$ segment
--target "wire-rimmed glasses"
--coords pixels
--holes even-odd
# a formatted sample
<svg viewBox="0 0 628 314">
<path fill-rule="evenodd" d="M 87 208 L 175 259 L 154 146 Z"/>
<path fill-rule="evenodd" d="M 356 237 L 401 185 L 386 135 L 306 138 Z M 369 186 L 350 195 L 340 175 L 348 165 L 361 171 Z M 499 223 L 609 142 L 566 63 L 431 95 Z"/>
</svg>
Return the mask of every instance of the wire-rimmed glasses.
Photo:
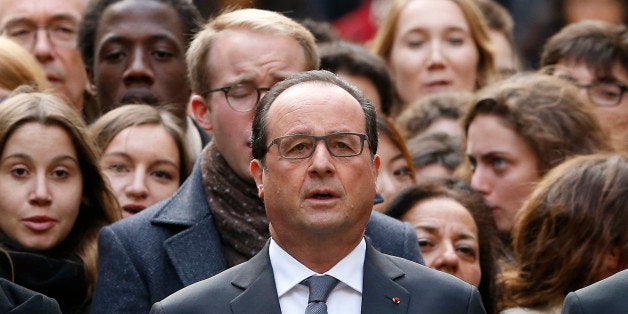
<svg viewBox="0 0 628 314">
<path fill-rule="evenodd" d="M 364 147 L 364 141 L 368 138 L 365 134 L 348 132 L 340 132 L 322 136 L 316 136 L 303 134 L 289 135 L 276 138 L 266 147 L 268 151 L 275 143 L 278 148 L 279 155 L 284 158 L 289 159 L 300 159 L 309 158 L 315 151 L 318 141 L 323 140 L 330 155 L 337 157 L 350 157 L 360 155 Z"/>
<path fill-rule="evenodd" d="M 49 24 L 50 25 L 39 26 L 28 23 L 17 23 L 9 25 L 2 30 L 2 34 L 3 34 L 11 38 L 27 49 L 32 50 L 36 42 L 39 30 L 44 30 L 48 39 L 54 46 L 61 47 L 76 47 L 78 32 L 78 26 L 76 22 L 63 20 Z"/>
<path fill-rule="evenodd" d="M 593 104 L 600 107 L 614 107 L 619 105 L 623 97 L 624 93 L 628 90 L 628 86 L 612 78 L 606 79 L 597 79 L 590 83 L 586 84 L 579 83 L 577 79 L 572 76 L 564 67 L 555 65 L 544 68 L 542 71 L 547 74 L 555 76 L 569 82 L 575 86 L 586 91 L 587 96 L 592 103 Z"/>
<path fill-rule="evenodd" d="M 249 112 L 255 108 L 261 97 L 262 92 L 267 92 L 271 88 L 264 87 L 258 88 L 249 83 L 239 83 L 223 87 L 207 90 L 201 95 L 204 97 L 210 93 L 221 91 L 224 93 L 227 103 L 232 110 L 239 112 Z"/>
</svg>

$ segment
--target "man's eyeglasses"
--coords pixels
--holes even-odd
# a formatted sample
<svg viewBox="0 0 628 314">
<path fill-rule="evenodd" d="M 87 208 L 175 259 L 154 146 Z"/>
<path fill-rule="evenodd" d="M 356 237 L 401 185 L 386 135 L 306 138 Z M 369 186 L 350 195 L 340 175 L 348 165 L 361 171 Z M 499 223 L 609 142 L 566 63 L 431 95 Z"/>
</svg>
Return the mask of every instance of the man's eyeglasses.
<svg viewBox="0 0 628 314">
<path fill-rule="evenodd" d="M 348 157 L 360 155 L 364 147 L 364 141 L 368 138 L 365 134 L 344 132 L 342 133 L 335 133 L 323 136 L 304 135 L 300 134 L 294 135 L 289 135 L 276 138 L 267 146 L 267 151 L 276 144 L 278 148 L 279 155 L 284 158 L 289 159 L 300 159 L 309 158 L 315 151 L 318 141 L 323 140 L 328 151 L 332 156 L 339 157 Z"/>
<path fill-rule="evenodd" d="M 262 92 L 266 92 L 270 90 L 270 88 L 258 88 L 251 84 L 247 83 L 240 83 L 232 85 L 213 89 L 205 91 L 202 95 L 204 97 L 210 93 L 221 91 L 224 93 L 227 103 L 232 110 L 239 112 L 248 112 L 254 109 L 259 101 Z"/>
<path fill-rule="evenodd" d="M 624 93 L 628 90 L 628 87 L 618 82 L 595 82 L 591 84 L 575 84 L 578 88 L 585 89 L 590 100 L 595 104 L 601 107 L 612 107 L 616 106 L 620 103 Z"/>
<path fill-rule="evenodd" d="M 619 105 L 622 99 L 624 93 L 628 90 L 628 86 L 616 81 L 596 81 L 589 84 L 581 84 L 576 81 L 576 79 L 568 75 L 561 74 L 557 74 L 558 77 L 570 82 L 580 89 L 585 89 L 589 100 L 595 105 L 602 107 L 613 107 Z"/>
<path fill-rule="evenodd" d="M 76 23 L 69 21 L 62 21 L 60 22 L 56 22 L 49 25 L 42 26 L 38 26 L 30 24 L 19 24 L 11 25 L 5 28 L 2 33 L 10 37 L 21 45 L 27 49 L 32 50 L 35 44 L 40 29 L 45 31 L 47 38 L 54 46 L 61 47 L 75 47 L 77 40 L 77 27 Z"/>
</svg>

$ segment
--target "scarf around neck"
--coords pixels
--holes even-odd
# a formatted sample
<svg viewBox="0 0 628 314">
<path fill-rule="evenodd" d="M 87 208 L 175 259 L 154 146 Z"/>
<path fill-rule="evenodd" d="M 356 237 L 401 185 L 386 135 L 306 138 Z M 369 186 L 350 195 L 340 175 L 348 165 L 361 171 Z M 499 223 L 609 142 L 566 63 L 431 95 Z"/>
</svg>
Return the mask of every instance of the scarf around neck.
<svg viewBox="0 0 628 314">
<path fill-rule="evenodd" d="M 263 202 L 258 196 L 255 184 L 239 177 L 230 167 L 224 158 L 216 148 L 212 141 L 203 151 L 201 157 L 201 173 L 210 210 L 213 216 L 214 223 L 221 238 L 223 254 L 229 267 L 245 262 L 261 250 L 270 236 L 268 219 L 267 219 Z"/>
<path fill-rule="evenodd" d="M 19 285 L 53 298 L 57 301 L 63 313 L 87 313 L 89 309 L 90 297 L 88 293 L 88 282 L 82 262 L 79 257 L 58 248 L 43 253 L 28 250 L 2 232 L 0 232 L 0 276 Z"/>
</svg>

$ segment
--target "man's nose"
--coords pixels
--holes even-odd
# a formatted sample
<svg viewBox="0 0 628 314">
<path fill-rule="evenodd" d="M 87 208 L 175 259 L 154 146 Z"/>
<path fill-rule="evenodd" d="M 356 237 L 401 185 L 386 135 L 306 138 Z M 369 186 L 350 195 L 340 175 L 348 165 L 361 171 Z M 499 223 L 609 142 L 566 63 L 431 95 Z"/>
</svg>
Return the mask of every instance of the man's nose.
<svg viewBox="0 0 628 314">
<path fill-rule="evenodd" d="M 34 35 L 33 41 L 32 45 L 30 49 L 32 53 L 38 60 L 38 61 L 43 62 L 53 58 L 53 51 L 55 47 L 49 36 L 47 29 L 43 28 L 38 28 Z"/>
</svg>

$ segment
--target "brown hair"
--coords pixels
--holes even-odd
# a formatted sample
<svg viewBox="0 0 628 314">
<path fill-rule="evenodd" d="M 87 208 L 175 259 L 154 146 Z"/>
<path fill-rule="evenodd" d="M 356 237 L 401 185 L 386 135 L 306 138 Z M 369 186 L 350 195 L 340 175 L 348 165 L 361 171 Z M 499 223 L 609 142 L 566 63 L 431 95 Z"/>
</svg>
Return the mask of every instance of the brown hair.
<svg viewBox="0 0 628 314">
<path fill-rule="evenodd" d="M 581 100 L 575 87 L 558 78 L 540 74 L 520 74 L 489 86 L 478 93 L 479 101 L 472 105 L 463 120 L 463 129 L 467 137 L 470 125 L 477 116 L 486 115 L 499 117 L 506 126 L 510 128 L 524 140 L 532 150 L 538 160 L 538 171 L 541 176 L 552 168 L 571 156 L 611 150 L 608 136 L 602 129 L 595 117 Z"/>
<path fill-rule="evenodd" d="M 628 202 L 628 154 L 600 154 L 577 157 L 567 161 L 549 172 L 538 185 L 519 213 L 513 230 L 515 255 L 519 265 L 517 269 L 504 277 L 506 292 L 505 304 L 512 306 L 537 307 L 550 305 L 562 301 L 568 292 L 584 287 L 598 280 L 605 256 L 613 250 L 619 250 L 619 261 L 625 264 L 628 260 L 628 215 L 626 208 Z"/>
<path fill-rule="evenodd" d="M 406 161 L 410 172 L 410 176 L 413 182 L 417 181 L 416 180 L 416 176 L 415 169 L 412 158 L 409 152 L 404 139 L 401 135 L 397 130 L 393 122 L 388 118 L 382 115 L 377 115 L 377 128 L 379 137 L 384 136 L 388 137 L 396 148 L 400 150 L 403 157 Z"/>
<path fill-rule="evenodd" d="M 441 119 L 445 119 L 460 120 L 464 115 L 466 108 L 474 101 L 474 94 L 469 92 L 447 91 L 428 95 L 409 104 L 398 116 L 395 120 L 397 127 L 402 135 L 407 139 L 418 136 L 430 127 L 432 124 Z"/>
<path fill-rule="evenodd" d="M 453 2 L 459 6 L 469 26 L 470 32 L 479 54 L 479 60 L 477 68 L 478 76 L 477 88 L 480 88 L 488 84 L 492 78 L 494 71 L 493 58 L 493 53 L 490 47 L 490 42 L 487 25 L 481 12 L 474 0 L 448 0 Z M 372 49 L 374 53 L 380 56 L 385 60 L 389 60 L 396 34 L 397 26 L 400 16 L 407 3 L 414 0 L 394 0 L 391 4 L 387 15 L 384 21 L 380 27 L 374 39 Z"/>
<path fill-rule="evenodd" d="M 595 71 L 597 76 L 610 76 L 614 65 L 618 63 L 628 72 L 628 28 L 624 25 L 609 24 L 608 22 L 588 20 L 570 24 L 566 26 L 548 40 L 543 49 L 541 60 L 541 67 L 553 65 L 565 60 L 578 62 L 582 62 Z"/>
<path fill-rule="evenodd" d="M 179 172 L 180 184 L 187 178 L 193 166 L 191 157 L 186 148 L 184 122 L 171 112 L 164 108 L 147 105 L 125 105 L 108 112 L 92 124 L 89 128 L 90 134 L 99 150 L 103 153 L 115 136 L 126 128 L 143 125 L 158 125 L 163 126 L 173 139 L 177 147 L 180 161 Z"/>
<path fill-rule="evenodd" d="M 84 123 L 76 111 L 56 96 L 44 93 L 16 93 L 0 105 L 0 153 L 4 150 L 7 140 L 16 130 L 28 123 L 36 123 L 44 125 L 54 125 L 63 128 L 71 139 L 76 150 L 80 169 L 83 176 L 82 198 L 77 219 L 73 227 L 64 242 L 73 245 L 72 253 L 78 256 L 83 262 L 88 282 L 88 295 L 91 295 L 97 276 L 97 240 L 99 231 L 102 227 L 120 219 L 120 214 L 115 196 L 109 189 L 99 167 L 99 153 L 89 137 Z"/>
</svg>

